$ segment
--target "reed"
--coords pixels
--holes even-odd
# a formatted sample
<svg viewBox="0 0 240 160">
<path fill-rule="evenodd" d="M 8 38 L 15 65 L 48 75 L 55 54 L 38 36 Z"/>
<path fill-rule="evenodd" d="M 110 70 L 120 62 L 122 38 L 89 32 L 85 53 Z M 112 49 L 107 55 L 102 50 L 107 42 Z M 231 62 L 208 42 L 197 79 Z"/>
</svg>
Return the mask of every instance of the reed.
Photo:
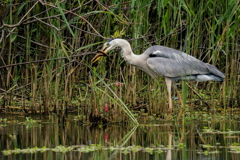
<svg viewBox="0 0 240 160">
<path fill-rule="evenodd" d="M 90 70 L 90 61 L 94 55 L 86 54 L 100 48 L 107 38 L 118 37 L 129 39 L 135 53 L 140 54 L 148 47 L 155 44 L 159 44 L 178 49 L 216 66 L 225 73 L 226 78 L 223 84 L 210 82 L 202 83 L 192 82 L 190 86 L 203 98 L 201 100 L 190 88 L 187 95 L 182 85 L 178 85 L 179 89 L 183 88 L 182 94 L 187 104 L 194 107 L 199 106 L 205 107 L 207 102 L 210 107 L 222 109 L 226 112 L 228 107 L 237 107 L 240 102 L 239 89 L 239 73 L 240 67 L 239 60 L 240 56 L 239 52 L 239 1 L 225 0 L 216 0 L 192 1 L 176 0 L 150 1 L 145 0 L 129 1 L 124 0 L 107 2 L 103 1 L 78 1 L 74 0 L 57 2 L 29 1 L 25 2 L 13 1 L 7 1 L 1 6 L 0 39 L 0 98 L 2 113 L 7 107 L 14 112 L 22 112 L 23 108 L 27 114 L 38 113 L 49 113 L 54 112 L 60 115 L 64 115 L 68 109 L 89 117 L 94 115 L 98 122 L 102 120 L 100 115 L 104 115 L 108 120 L 114 122 L 124 120 L 126 115 L 121 117 L 118 115 L 124 113 L 118 100 L 121 99 L 125 106 L 136 113 L 140 113 L 139 109 L 145 109 L 148 115 L 163 117 L 168 105 L 166 101 L 166 87 L 161 77 L 158 82 L 154 82 L 148 75 L 130 65 L 125 63 L 116 51 L 110 53 L 110 59 L 103 59 L 92 69 L 104 79 L 100 79 Z M 105 103 L 109 108 L 109 112 L 105 112 L 104 107 Z M 174 101 L 175 106 L 179 105 L 179 101 Z M 20 109 L 12 109 L 17 104 Z M 109 90 L 106 86 L 110 87 L 113 92 Z M 40 62 L 46 59 L 50 61 Z M 21 62 L 21 65 L 13 65 Z M 118 83 L 118 88 L 114 85 Z M 81 56 L 73 56 L 79 54 Z"/>
</svg>

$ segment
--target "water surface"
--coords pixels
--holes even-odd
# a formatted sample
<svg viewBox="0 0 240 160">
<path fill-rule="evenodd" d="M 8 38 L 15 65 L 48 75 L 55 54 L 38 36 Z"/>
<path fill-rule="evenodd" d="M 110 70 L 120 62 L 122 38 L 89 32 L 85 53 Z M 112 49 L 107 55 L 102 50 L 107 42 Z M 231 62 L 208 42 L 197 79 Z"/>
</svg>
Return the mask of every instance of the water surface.
<svg viewBox="0 0 240 160">
<path fill-rule="evenodd" d="M 65 119 L 59 118 L 53 116 L 47 117 L 32 117 L 33 121 L 31 119 L 27 121 L 25 117 L 21 116 L 9 116 L 1 115 L 3 119 L 0 123 L 0 159 L 23 160 L 37 159 L 46 160 L 89 160 L 87 159 L 98 160 L 112 159 L 115 160 L 153 160 L 157 159 L 176 160 L 234 160 L 239 159 L 240 148 L 239 141 L 240 134 L 239 127 L 240 122 L 232 121 L 223 121 L 219 122 L 205 121 L 188 121 L 183 123 L 179 122 L 154 121 L 146 123 L 143 123 L 138 126 L 131 124 L 97 124 L 93 125 L 86 123 L 84 124 L 78 121 L 74 120 L 74 116 L 69 116 Z"/>
</svg>

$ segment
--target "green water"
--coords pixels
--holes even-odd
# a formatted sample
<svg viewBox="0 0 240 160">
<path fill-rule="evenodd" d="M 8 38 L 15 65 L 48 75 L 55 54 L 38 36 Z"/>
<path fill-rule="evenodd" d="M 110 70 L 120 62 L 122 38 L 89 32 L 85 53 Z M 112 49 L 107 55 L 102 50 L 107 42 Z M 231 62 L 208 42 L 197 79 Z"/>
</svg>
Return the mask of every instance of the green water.
<svg viewBox="0 0 240 160">
<path fill-rule="evenodd" d="M 238 159 L 240 151 L 240 146 L 239 141 L 240 133 L 239 129 L 240 123 L 236 121 L 223 121 L 219 122 L 203 121 L 193 121 L 185 122 L 183 126 L 181 123 L 161 121 L 154 121 L 146 124 L 142 123 L 138 126 L 131 124 L 100 124 L 93 125 L 80 123 L 74 119 L 74 116 L 69 116 L 64 120 L 53 116 L 47 117 L 32 117 L 32 122 L 30 118 L 27 122 L 24 116 L 7 116 L 1 115 L 1 118 L 7 118 L 0 122 L 0 159 L 23 160 L 37 159 L 46 160 L 96 160 L 110 159 L 117 160 L 153 160 L 157 159 L 178 160 L 234 160 Z"/>
</svg>

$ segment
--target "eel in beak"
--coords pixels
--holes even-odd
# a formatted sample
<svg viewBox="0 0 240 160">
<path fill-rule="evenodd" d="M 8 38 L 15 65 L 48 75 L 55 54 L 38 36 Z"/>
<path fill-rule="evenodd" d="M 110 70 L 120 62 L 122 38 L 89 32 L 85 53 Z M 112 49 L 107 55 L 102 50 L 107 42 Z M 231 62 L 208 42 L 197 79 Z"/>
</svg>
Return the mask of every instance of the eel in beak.
<svg viewBox="0 0 240 160">
<path fill-rule="evenodd" d="M 108 58 L 108 54 L 101 50 L 98 50 L 96 55 L 95 56 L 91 61 L 93 63 L 97 62 L 102 56 L 107 56 Z"/>
</svg>

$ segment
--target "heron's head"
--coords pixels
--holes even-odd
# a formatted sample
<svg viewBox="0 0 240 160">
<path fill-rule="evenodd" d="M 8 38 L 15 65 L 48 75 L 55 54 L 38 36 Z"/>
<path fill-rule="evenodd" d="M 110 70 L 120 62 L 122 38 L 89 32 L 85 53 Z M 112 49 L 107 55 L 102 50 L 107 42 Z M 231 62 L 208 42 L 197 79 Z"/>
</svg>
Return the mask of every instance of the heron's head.
<svg viewBox="0 0 240 160">
<path fill-rule="evenodd" d="M 119 39 L 109 39 L 108 41 L 104 43 L 103 47 L 104 48 L 100 49 L 106 53 L 110 52 L 109 51 L 114 49 L 119 46 Z"/>
<path fill-rule="evenodd" d="M 122 39 L 110 39 L 106 42 L 105 42 L 102 48 L 102 49 L 97 51 L 97 55 L 92 59 L 92 63 L 94 63 L 99 60 L 102 56 L 108 56 L 108 54 L 107 53 L 112 50 L 116 48 L 117 47 L 121 47 L 121 43 Z"/>
</svg>

